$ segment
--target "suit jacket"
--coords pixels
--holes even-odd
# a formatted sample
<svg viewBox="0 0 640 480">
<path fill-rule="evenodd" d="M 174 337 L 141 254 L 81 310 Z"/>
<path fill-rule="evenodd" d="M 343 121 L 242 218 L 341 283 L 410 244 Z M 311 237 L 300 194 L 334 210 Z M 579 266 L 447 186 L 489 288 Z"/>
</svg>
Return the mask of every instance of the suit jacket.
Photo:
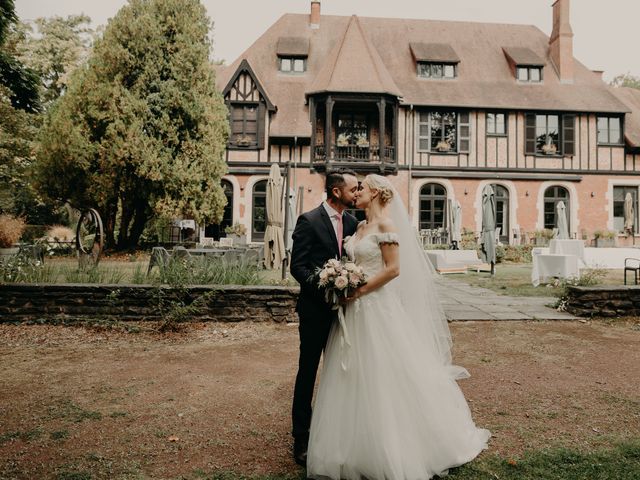
<svg viewBox="0 0 640 480">
<path fill-rule="evenodd" d="M 324 291 L 318 287 L 318 278 L 316 274 L 316 269 L 323 266 L 329 258 L 339 258 L 339 253 L 336 235 L 327 211 L 322 204 L 316 208 L 299 216 L 293 234 L 293 241 L 291 263 L 290 269 L 293 277 L 300 283 L 300 293 L 297 304 L 297 312 L 304 314 L 317 314 L 322 316 L 331 315 L 333 311 L 324 299 Z M 357 219 L 351 214 L 343 213 L 343 238 L 354 234 L 358 223 Z"/>
</svg>

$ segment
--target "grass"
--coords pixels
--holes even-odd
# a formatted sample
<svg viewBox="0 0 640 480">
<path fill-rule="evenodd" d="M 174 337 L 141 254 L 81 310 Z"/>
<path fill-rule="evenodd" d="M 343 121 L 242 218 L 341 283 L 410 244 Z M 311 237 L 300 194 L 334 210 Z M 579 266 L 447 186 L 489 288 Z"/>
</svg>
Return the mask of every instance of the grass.
<svg viewBox="0 0 640 480">
<path fill-rule="evenodd" d="M 448 277 L 470 285 L 489 289 L 503 295 L 514 296 L 541 296 L 545 297 L 562 295 L 565 292 L 561 286 L 549 286 L 541 285 L 535 288 L 531 283 L 531 276 L 532 264 L 498 264 L 496 267 L 496 274 L 492 277 L 489 273 L 485 272 L 478 273 L 470 271 L 466 274 L 452 276 Z M 605 270 L 605 276 L 600 280 L 600 284 L 609 285 L 623 285 L 622 270 L 618 269 L 612 270 Z"/>
<path fill-rule="evenodd" d="M 44 265 L 18 265 L 10 271 L 0 268 L 0 282 L 40 283 L 133 284 L 203 284 L 274 285 L 294 286 L 298 283 L 288 274 L 288 280 L 281 280 L 281 270 L 264 270 L 253 267 L 227 266 L 218 261 L 205 261 L 201 258 L 194 258 L 188 264 L 175 262 L 161 272 L 158 268 L 154 268 L 150 275 L 147 275 L 148 258 L 137 258 L 131 261 L 103 259 L 96 268 L 79 269 L 77 260 L 72 258 L 47 258 Z"/>
<path fill-rule="evenodd" d="M 449 475 L 443 478 L 449 480 L 594 480 L 635 480 L 640 478 L 640 440 L 618 443 L 611 448 L 585 452 L 564 448 L 557 448 L 528 452 L 520 457 L 510 458 L 494 455 L 484 455 L 472 462 L 461 467 L 449 470 Z M 302 480 L 307 477 L 302 470 L 299 475 L 283 475 L 249 476 L 227 472 L 207 473 L 201 470 L 196 470 L 189 476 L 179 477 L 184 479 L 203 480 Z"/>
</svg>

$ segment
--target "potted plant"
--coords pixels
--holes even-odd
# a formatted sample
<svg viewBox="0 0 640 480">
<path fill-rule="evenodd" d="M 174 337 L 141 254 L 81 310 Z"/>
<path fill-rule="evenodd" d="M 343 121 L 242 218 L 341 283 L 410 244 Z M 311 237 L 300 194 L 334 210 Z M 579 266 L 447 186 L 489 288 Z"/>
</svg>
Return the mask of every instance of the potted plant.
<svg viewBox="0 0 640 480">
<path fill-rule="evenodd" d="M 241 146 L 248 146 L 252 144 L 253 140 L 253 138 L 247 135 L 236 135 L 235 140 L 236 145 Z"/>
<path fill-rule="evenodd" d="M 553 230 L 549 229 L 544 229 L 540 230 L 533 231 L 533 241 L 536 246 L 548 246 L 550 238 L 553 238 Z"/>
<path fill-rule="evenodd" d="M 598 230 L 594 232 L 595 244 L 596 247 L 599 248 L 615 247 L 615 239 L 618 232 L 611 230 Z"/>
<path fill-rule="evenodd" d="M 26 227 L 26 221 L 20 217 L 14 217 L 3 213 L 0 217 L 0 261 L 2 261 L 8 257 L 17 255 L 19 248 L 15 245 L 21 237 Z"/>
<path fill-rule="evenodd" d="M 552 155 L 557 153 L 557 148 L 555 144 L 549 143 L 547 143 L 541 147 L 544 154 L 548 155 Z"/>
<path fill-rule="evenodd" d="M 233 239 L 234 244 L 242 245 L 246 245 L 246 233 L 247 231 L 245 225 L 236 222 L 231 226 L 225 227 L 225 232 L 227 237 Z"/>
<path fill-rule="evenodd" d="M 443 152 L 449 152 L 451 149 L 451 145 L 446 141 L 442 140 L 438 142 L 435 149 L 438 151 Z"/>
</svg>

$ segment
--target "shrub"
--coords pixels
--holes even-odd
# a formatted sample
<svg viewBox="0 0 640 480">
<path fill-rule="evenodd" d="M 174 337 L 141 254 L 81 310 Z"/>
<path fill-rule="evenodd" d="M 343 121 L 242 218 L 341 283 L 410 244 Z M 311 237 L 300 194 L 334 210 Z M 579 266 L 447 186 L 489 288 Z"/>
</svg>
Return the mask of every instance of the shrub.
<svg viewBox="0 0 640 480">
<path fill-rule="evenodd" d="M 613 230 L 596 230 L 594 233 L 594 238 L 609 239 L 613 239 L 617 236 L 617 232 Z"/>
<path fill-rule="evenodd" d="M 54 225 L 47 230 L 46 236 L 48 241 L 69 242 L 74 241 L 75 235 L 74 231 L 68 227 L 61 225 Z"/>
<path fill-rule="evenodd" d="M 0 248 L 9 248 L 19 241 L 26 227 L 26 222 L 24 218 L 20 217 L 14 217 L 3 213 L 0 217 Z"/>
<path fill-rule="evenodd" d="M 245 225 L 238 223 L 236 223 L 232 225 L 234 226 L 229 226 L 225 227 L 225 233 L 230 234 L 234 234 L 240 236 L 246 235 L 247 231 Z"/>
</svg>

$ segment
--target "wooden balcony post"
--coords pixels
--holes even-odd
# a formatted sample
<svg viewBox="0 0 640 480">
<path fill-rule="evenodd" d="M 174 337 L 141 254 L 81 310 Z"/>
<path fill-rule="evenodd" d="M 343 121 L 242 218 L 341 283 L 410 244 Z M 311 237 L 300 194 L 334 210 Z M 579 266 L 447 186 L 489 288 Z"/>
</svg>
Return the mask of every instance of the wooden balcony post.
<svg viewBox="0 0 640 480">
<path fill-rule="evenodd" d="M 311 162 L 315 161 L 316 157 L 316 141 L 317 115 L 315 102 L 313 98 L 309 98 L 309 110 L 311 126 L 310 151 L 310 160 Z"/>
<path fill-rule="evenodd" d="M 384 172 L 385 156 L 385 118 L 386 102 L 384 98 L 382 98 L 378 101 L 379 119 L 379 150 L 380 170 L 382 174 Z"/>
<path fill-rule="evenodd" d="M 330 159 L 334 158 L 333 157 L 332 150 L 332 116 L 333 106 L 335 102 L 330 95 L 328 95 L 325 103 L 326 107 L 325 132 L 325 159 L 328 166 Z"/>
</svg>

